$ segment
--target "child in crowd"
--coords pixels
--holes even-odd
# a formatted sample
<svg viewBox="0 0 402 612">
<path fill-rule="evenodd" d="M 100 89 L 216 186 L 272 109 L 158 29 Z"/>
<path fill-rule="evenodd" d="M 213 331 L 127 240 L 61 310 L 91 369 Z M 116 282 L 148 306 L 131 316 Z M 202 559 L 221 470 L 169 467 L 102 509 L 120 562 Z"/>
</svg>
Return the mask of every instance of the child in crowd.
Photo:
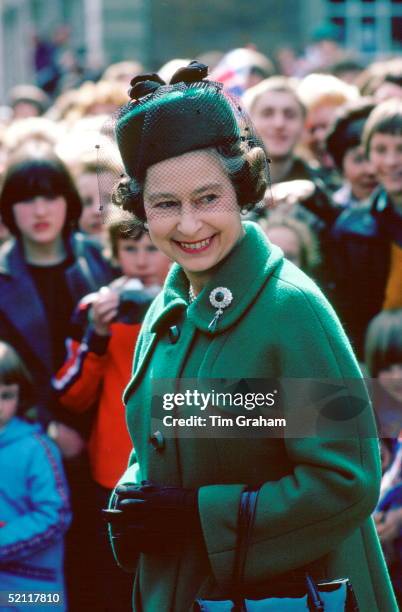
<svg viewBox="0 0 402 612">
<path fill-rule="evenodd" d="M 400 444 L 402 429 L 402 309 L 385 311 L 376 316 L 369 325 L 366 340 L 366 362 L 370 376 L 376 379 L 373 383 L 373 398 L 379 425 L 383 462 L 383 474 L 380 497 L 375 516 L 378 534 L 386 555 L 389 569 L 398 601 L 402 604 L 402 448 Z"/>
<path fill-rule="evenodd" d="M 369 375 L 373 378 L 372 385 L 372 394 L 378 422 L 380 437 L 396 439 L 402 437 L 402 309 L 397 309 L 382 312 L 373 319 L 369 325 L 366 337 L 365 354 L 365 359 Z"/>
<path fill-rule="evenodd" d="M 333 160 L 343 180 L 342 186 L 333 195 L 333 202 L 345 209 L 353 208 L 367 201 L 377 186 L 377 182 L 372 162 L 367 156 L 361 141 L 364 125 L 374 106 L 372 99 L 362 99 L 345 106 L 339 112 L 327 136 L 326 143 L 327 149 Z M 343 219 L 338 217 L 337 224 L 342 223 Z"/>
<path fill-rule="evenodd" d="M 144 230 L 132 237 L 127 232 L 126 221 L 117 221 L 108 226 L 112 255 L 121 268 L 123 275 L 96 293 L 92 293 L 81 300 L 73 318 L 73 335 L 67 340 L 68 356 L 52 383 L 62 405 L 75 412 L 82 412 L 89 409 L 99 399 L 99 407 L 90 438 L 89 449 L 94 480 L 109 492 L 114 486 L 127 462 L 132 447 L 125 422 L 121 396 L 130 376 L 132 354 L 143 317 L 150 302 L 160 290 L 170 264 L 168 258 L 158 251 Z"/>
<path fill-rule="evenodd" d="M 342 186 L 333 195 L 333 201 L 340 207 L 341 211 L 330 231 L 329 250 L 329 259 L 330 275 L 333 282 L 331 294 L 331 301 L 361 359 L 362 359 L 364 333 L 369 319 L 360 313 L 366 308 L 357 306 L 360 298 L 365 298 L 365 294 L 356 290 L 357 284 L 353 274 L 356 266 L 360 265 L 359 238 L 363 243 L 367 240 L 365 236 L 365 216 L 371 217 L 369 199 L 377 185 L 373 164 L 366 154 L 361 140 L 365 123 L 374 107 L 371 99 L 363 99 L 347 105 L 339 112 L 327 137 L 327 147 L 343 180 Z M 361 235 L 351 237 L 351 231 Z M 359 277 L 360 283 L 364 277 Z"/>
<path fill-rule="evenodd" d="M 382 438 L 381 443 L 383 460 L 382 465 L 384 471 L 381 496 L 374 516 L 379 537 L 382 545 L 398 602 L 402 605 L 402 473 L 401 468 L 402 446 L 396 439 Z"/>
<path fill-rule="evenodd" d="M 106 506 L 112 490 L 127 465 L 132 445 L 126 426 L 124 408 L 121 397 L 130 377 L 133 351 L 144 315 L 151 301 L 160 290 L 170 265 L 170 260 L 153 245 L 147 233 L 142 230 L 132 237 L 128 232 L 126 221 L 111 222 L 108 229 L 113 258 L 120 267 L 123 275 L 96 293 L 89 295 L 81 301 L 74 316 L 72 337 L 67 340 L 69 355 L 52 383 L 58 393 L 60 403 L 73 412 L 85 412 L 98 401 L 98 407 L 89 442 L 89 451 L 92 475 L 97 487 L 97 504 L 99 511 Z M 99 560 L 105 565 L 99 569 L 104 574 L 100 581 L 108 591 L 105 595 L 106 600 L 120 610 L 129 609 L 132 579 L 117 568 L 111 555 L 103 529 L 101 529 L 102 542 Z"/>
<path fill-rule="evenodd" d="M 385 281 L 383 285 L 382 304 L 382 309 L 402 308 L 402 302 L 402 99 L 391 99 L 376 107 L 370 115 L 365 125 L 363 140 L 366 150 L 372 162 L 379 182 L 382 188 L 373 199 L 372 215 L 377 219 L 378 232 L 386 238 L 388 247 L 385 251 L 386 271 Z"/>
<path fill-rule="evenodd" d="M 66 611 L 63 568 L 63 537 L 70 523 L 69 499 L 59 450 L 53 442 L 45 436 L 39 424 L 30 423 L 23 418 L 25 411 L 32 407 L 33 387 L 31 377 L 14 349 L 4 342 L 0 342 L 0 551 L 0 591 L 15 593 L 26 591 L 48 594 L 47 604 L 63 602 L 57 609 Z M 17 602 L 11 608 L 17 610 L 21 609 Z"/>
<path fill-rule="evenodd" d="M 290 216 L 283 215 L 280 213 L 275 213 L 267 219 L 261 219 L 259 223 L 270 241 L 281 248 L 286 258 L 304 271 L 307 275 L 313 275 L 316 267 L 320 261 L 320 257 L 318 241 L 316 237 L 307 224 L 300 221 Z"/>
<path fill-rule="evenodd" d="M 78 224 L 80 231 L 90 237 L 97 240 L 102 244 L 106 241 L 105 226 L 102 216 L 102 203 L 104 199 L 109 197 L 109 193 L 103 193 L 108 184 L 108 177 L 114 178 L 114 169 L 112 164 L 104 160 L 100 162 L 96 155 L 96 149 L 91 153 L 87 153 L 79 160 L 77 164 L 70 163 L 71 169 L 76 180 L 77 187 L 81 197 L 83 204 L 82 212 Z M 103 177 L 99 181 L 99 176 Z"/>
<path fill-rule="evenodd" d="M 51 387 L 51 377 L 65 361 L 65 340 L 68 335 L 71 316 L 78 301 L 90 292 L 95 291 L 112 280 L 112 273 L 98 246 L 75 230 L 82 208 L 82 203 L 74 182 L 65 165 L 47 144 L 30 142 L 25 146 L 20 148 L 9 158 L 1 185 L 0 196 L 0 212 L 2 220 L 13 236 L 0 250 L 0 338 L 13 346 L 25 363 L 34 380 L 37 393 L 35 406 L 38 420 L 62 452 L 71 494 L 73 522 L 66 539 L 66 582 L 69 594 L 69 603 L 71 612 L 95 605 L 94 597 L 97 581 L 91 566 L 92 551 L 91 537 L 95 538 L 90 510 L 92 499 L 89 493 L 90 480 L 85 449 L 85 438 L 88 426 L 86 417 L 62 414 Z M 80 566 L 76 562 L 78 551 L 81 559 Z M 85 537 L 86 547 L 81 545 Z"/>
</svg>

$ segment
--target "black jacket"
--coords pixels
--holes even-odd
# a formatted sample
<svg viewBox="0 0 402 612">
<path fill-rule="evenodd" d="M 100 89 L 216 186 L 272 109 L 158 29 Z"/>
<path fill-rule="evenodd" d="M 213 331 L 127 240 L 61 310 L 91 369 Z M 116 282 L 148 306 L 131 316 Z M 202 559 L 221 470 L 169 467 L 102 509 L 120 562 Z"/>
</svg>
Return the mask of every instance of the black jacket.
<svg viewBox="0 0 402 612">
<path fill-rule="evenodd" d="M 338 218 L 331 231 L 331 259 L 332 275 L 335 281 L 333 302 L 360 359 L 364 357 L 364 339 L 367 326 L 371 319 L 381 311 L 384 300 L 390 265 L 390 245 L 392 241 L 402 247 L 402 217 L 395 210 L 386 192 L 380 188 L 366 205 L 345 210 Z"/>
</svg>

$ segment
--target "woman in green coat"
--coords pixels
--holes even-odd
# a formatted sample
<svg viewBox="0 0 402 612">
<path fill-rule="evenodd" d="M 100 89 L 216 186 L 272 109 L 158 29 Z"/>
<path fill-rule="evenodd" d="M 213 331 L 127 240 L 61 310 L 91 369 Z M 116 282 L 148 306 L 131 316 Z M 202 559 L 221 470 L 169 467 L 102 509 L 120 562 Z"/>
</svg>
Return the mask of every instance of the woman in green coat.
<svg viewBox="0 0 402 612">
<path fill-rule="evenodd" d="M 260 201 L 267 185 L 265 158 L 241 112 L 217 85 L 204 80 L 205 68 L 194 63 L 178 72 L 167 87 L 154 75 L 133 79 L 132 101 L 117 120 L 116 136 L 128 177 L 121 184 L 115 199 L 147 226 L 152 241 L 174 261 L 164 289 L 149 309 L 135 353 L 132 379 L 126 390 L 127 422 L 136 452 L 111 501 L 115 517 L 111 529 L 116 558 L 123 565 L 136 564 L 133 610 L 147 612 L 190 611 L 195 598 L 221 598 L 230 592 L 241 494 L 247 485 L 259 485 L 256 514 L 245 570 L 246 586 L 271 585 L 308 572 L 318 581 L 349 577 L 362 612 L 391 612 L 397 609 L 371 516 L 378 498 L 381 477 L 377 438 L 361 432 L 373 430 L 373 418 L 356 360 L 335 313 L 313 282 L 271 245 L 256 224 L 242 221 L 241 214 Z M 366 408 L 358 411 L 349 394 L 335 404 L 343 416 L 352 414 L 353 435 L 332 437 L 299 433 L 303 400 L 282 401 L 281 410 L 286 422 L 285 435 L 260 437 L 239 426 L 234 434 L 217 433 L 208 416 L 195 402 L 176 397 L 177 406 L 159 401 L 157 389 L 178 390 L 183 379 L 222 380 L 257 379 L 261 381 L 301 379 L 346 384 L 353 380 L 354 393 Z M 194 433 L 203 427 L 200 417 L 207 419 L 207 434 Z"/>
</svg>

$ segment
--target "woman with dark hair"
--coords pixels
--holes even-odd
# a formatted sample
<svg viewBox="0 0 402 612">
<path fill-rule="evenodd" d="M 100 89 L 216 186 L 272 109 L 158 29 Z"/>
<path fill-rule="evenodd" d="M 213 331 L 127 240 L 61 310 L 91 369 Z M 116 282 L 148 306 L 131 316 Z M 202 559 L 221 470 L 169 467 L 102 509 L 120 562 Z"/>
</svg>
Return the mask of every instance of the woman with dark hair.
<svg viewBox="0 0 402 612">
<path fill-rule="evenodd" d="M 76 567 L 77 548 L 70 545 L 75 536 L 79 542 L 84 529 L 77 526 L 89 507 L 89 501 L 82 503 L 83 495 L 88 489 L 89 476 L 85 475 L 84 433 L 87 423 L 60 410 L 51 388 L 51 377 L 65 360 L 65 340 L 68 335 L 71 316 L 76 303 L 85 295 L 110 281 L 109 268 L 97 247 L 75 231 L 81 211 L 81 200 L 68 170 L 48 147 L 36 145 L 21 149 L 10 159 L 4 175 L 0 197 L 0 213 L 3 221 L 15 238 L 2 246 L 0 253 L 0 339 L 12 345 L 22 357 L 34 379 L 38 394 L 36 418 L 59 447 L 66 461 L 66 468 L 71 488 L 74 515 L 73 530 L 69 533 L 67 578 L 77 591 L 77 601 L 84 601 L 85 573 Z M 76 568 L 76 576 L 72 578 L 68 568 Z M 92 566 L 88 563 L 83 562 L 85 569 Z M 71 610 L 75 609 L 71 599 Z"/>
<path fill-rule="evenodd" d="M 338 114 L 327 136 L 326 143 L 327 149 L 343 179 L 343 186 L 332 195 L 333 199 L 336 204 L 345 208 L 354 207 L 365 203 L 378 185 L 373 166 L 367 156 L 362 143 L 362 136 L 365 123 L 375 104 L 369 99 L 363 99 L 345 106 Z"/>
<path fill-rule="evenodd" d="M 0 197 L 0 209 L 3 222 L 14 236 L 14 240 L 7 243 L 0 253 L 0 337 L 15 346 L 32 372 L 40 391 L 41 421 L 49 421 L 53 418 L 50 409 L 51 376 L 64 361 L 65 353 L 64 343 L 74 306 L 83 295 L 100 287 L 110 278 L 109 269 L 98 248 L 75 231 L 82 207 L 81 200 L 71 176 L 64 165 L 47 146 L 40 147 L 36 144 L 19 150 L 10 160 L 3 179 Z M 64 455 L 70 454 L 66 447 Z"/>
<path fill-rule="evenodd" d="M 188 611 L 195 599 L 233 598 L 233 570 L 238 530 L 238 513 L 243 492 L 249 485 L 259 490 L 245 568 L 244 589 L 249 596 L 287 582 L 297 583 L 308 573 L 316 580 L 351 578 L 361 612 L 397 610 L 370 514 L 378 499 L 380 475 L 378 439 L 361 436 L 360 429 L 372 431 L 373 417 L 355 357 L 332 309 L 313 282 L 268 241 L 259 226 L 240 217 L 262 199 L 268 182 L 265 157 L 244 114 L 216 83 L 205 81 L 206 67 L 196 63 L 175 73 L 169 86 L 153 75 L 134 78 L 130 94 L 133 100 L 120 114 L 115 130 L 127 175 L 115 199 L 145 225 L 154 244 L 174 261 L 163 290 L 148 310 L 136 348 L 132 378 L 125 392 L 128 425 L 135 449 L 130 467 L 112 496 L 109 514 L 116 557 L 127 567 L 134 567 L 139 553 L 133 601 L 136 612 Z M 285 393 L 279 411 L 287 422 L 283 434 L 253 433 L 253 426 L 235 428 L 247 414 L 244 404 L 225 404 L 225 416 L 235 424 L 225 436 L 225 426 L 214 428 L 211 405 L 203 412 L 188 395 L 179 396 L 187 378 L 198 384 L 230 382 L 277 381 Z M 308 434 L 296 424 L 303 401 L 286 395 L 288 379 L 308 379 L 313 386 L 322 379 L 340 385 L 353 378 L 355 398 L 345 394 L 335 405 L 336 436 L 326 429 Z M 340 436 L 338 412 L 352 420 L 353 435 Z M 366 408 L 352 418 L 353 398 Z"/>
</svg>

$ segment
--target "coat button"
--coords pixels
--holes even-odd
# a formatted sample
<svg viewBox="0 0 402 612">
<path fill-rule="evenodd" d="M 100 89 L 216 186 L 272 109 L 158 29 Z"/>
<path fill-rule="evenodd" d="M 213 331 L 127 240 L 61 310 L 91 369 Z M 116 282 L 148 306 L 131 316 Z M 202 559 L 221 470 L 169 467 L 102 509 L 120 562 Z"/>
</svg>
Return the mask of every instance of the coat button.
<svg viewBox="0 0 402 612">
<path fill-rule="evenodd" d="M 156 431 L 151 435 L 150 440 L 151 445 L 153 446 L 155 450 L 160 451 L 164 449 L 165 445 L 165 440 L 163 435 L 160 431 Z"/>
<path fill-rule="evenodd" d="M 180 336 L 180 332 L 179 328 L 175 325 L 174 325 L 169 328 L 169 338 L 171 343 L 174 344 L 178 341 Z"/>
</svg>

